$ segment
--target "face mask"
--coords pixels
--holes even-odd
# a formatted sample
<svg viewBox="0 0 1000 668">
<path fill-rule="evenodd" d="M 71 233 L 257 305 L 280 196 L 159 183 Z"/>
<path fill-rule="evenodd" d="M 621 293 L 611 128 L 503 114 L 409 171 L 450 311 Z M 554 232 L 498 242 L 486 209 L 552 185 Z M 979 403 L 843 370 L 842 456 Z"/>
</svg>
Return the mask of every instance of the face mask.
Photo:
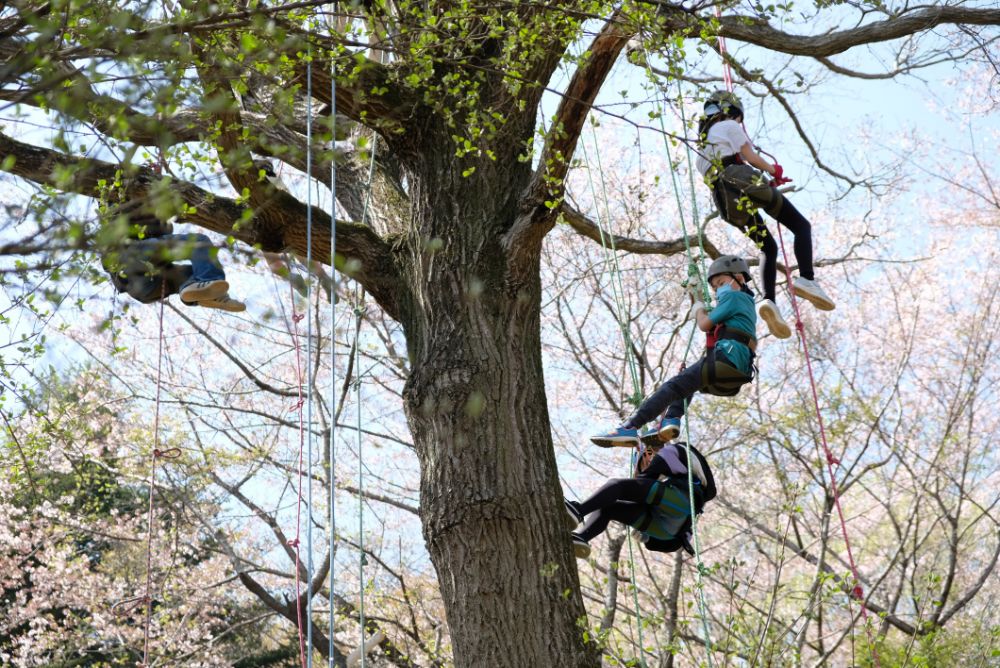
<svg viewBox="0 0 1000 668">
<path fill-rule="evenodd" d="M 722 297 L 725 294 L 734 290 L 730 284 L 726 284 L 721 286 L 717 289 L 716 294 L 717 299 Z"/>
</svg>

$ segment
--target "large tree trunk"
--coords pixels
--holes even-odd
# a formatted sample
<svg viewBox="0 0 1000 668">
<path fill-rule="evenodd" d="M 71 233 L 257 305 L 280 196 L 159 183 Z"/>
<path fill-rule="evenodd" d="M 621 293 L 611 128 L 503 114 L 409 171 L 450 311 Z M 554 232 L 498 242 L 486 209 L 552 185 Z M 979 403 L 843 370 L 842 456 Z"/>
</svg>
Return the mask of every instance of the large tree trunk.
<svg viewBox="0 0 1000 668">
<path fill-rule="evenodd" d="M 421 153 L 409 178 L 414 218 L 402 264 L 413 294 L 402 315 L 413 369 L 404 389 L 406 411 L 421 464 L 421 499 L 423 532 L 445 601 L 456 666 L 581 667 L 600 665 L 597 649 L 583 642 L 585 614 L 563 511 L 549 424 L 541 358 L 540 325 L 541 288 L 537 266 L 528 285 L 512 287 L 505 282 L 506 264 L 500 237 L 515 218 L 518 198 L 530 177 L 529 169 L 515 158 L 476 162 L 476 174 L 463 178 L 448 137 Z"/>
</svg>

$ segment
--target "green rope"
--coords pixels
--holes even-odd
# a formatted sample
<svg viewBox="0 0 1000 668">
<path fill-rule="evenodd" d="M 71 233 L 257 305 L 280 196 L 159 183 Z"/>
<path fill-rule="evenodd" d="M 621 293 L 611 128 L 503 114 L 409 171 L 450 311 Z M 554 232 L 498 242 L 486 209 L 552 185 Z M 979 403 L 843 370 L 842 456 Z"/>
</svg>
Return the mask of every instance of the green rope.
<svg viewBox="0 0 1000 668">
<path fill-rule="evenodd" d="M 611 275 L 612 294 L 615 300 L 615 316 L 620 329 L 625 350 L 626 363 L 632 382 L 633 393 L 628 401 L 636 407 L 642 399 L 641 385 L 639 379 L 637 363 L 634 357 L 629 325 L 626 320 L 627 312 L 624 303 L 624 291 L 614 238 L 611 232 L 609 202 L 599 150 L 594 152 L 601 184 L 602 199 L 598 197 L 585 143 L 581 143 L 584 160 L 588 167 L 587 172 L 597 215 L 597 221 L 604 257 L 605 271 Z M 639 605 L 635 577 L 636 572 L 632 536 L 627 534 L 631 584 L 635 612 L 639 651 L 638 661 L 642 667 L 647 667 L 644 658 L 643 622 Z M 591 128 L 595 146 L 599 146 L 593 124 Z M 604 205 L 604 216 L 601 215 L 601 201 Z M 609 228 L 605 233 L 605 222 Z M 630 474 L 632 465 L 630 461 Z"/>
<path fill-rule="evenodd" d="M 691 441 L 688 414 L 688 401 L 684 401 L 685 414 L 684 424 L 686 444 L 689 502 L 691 509 L 691 523 L 695 563 L 696 585 L 699 595 L 699 611 L 702 622 L 709 668 L 713 666 L 712 653 L 712 642 L 708 620 L 707 605 L 704 589 L 703 576 L 705 569 L 701 556 L 699 535 L 697 529 L 697 515 L 694 511 L 695 502 L 693 483 Z M 692 256 L 690 241 L 687 232 L 676 172 L 671 168 L 671 181 L 681 223 L 689 265 L 689 278 L 696 276 L 702 292 L 703 303 L 710 304 L 710 293 L 706 278 L 701 274 L 699 265 Z M 685 144 L 692 205 L 693 224 L 697 229 L 698 209 L 694 185 L 693 166 L 690 145 Z M 664 104 L 657 98 L 658 116 L 666 154 L 670 160 L 670 150 L 664 118 Z M 649 63 L 649 53 L 643 44 L 644 60 L 648 76 L 651 82 L 658 87 Z M 682 91 L 678 87 L 678 106 L 680 110 L 682 125 L 687 127 Z M 682 359 L 686 360 L 689 356 L 697 326 L 695 321 Z M 704 258 L 705 254 L 701 230 L 698 228 L 698 238 L 700 258 Z"/>
<path fill-rule="evenodd" d="M 637 364 L 633 354 L 633 348 L 628 319 L 628 310 L 625 306 L 625 296 L 614 237 L 611 231 L 609 201 L 599 150 L 594 152 L 601 184 L 601 198 L 599 198 L 594 182 L 593 173 L 589 168 L 589 160 L 585 143 L 581 143 L 584 159 L 588 166 L 587 173 L 597 213 L 598 227 L 605 258 L 606 272 L 610 274 L 610 280 L 616 307 L 616 319 L 620 329 L 625 350 L 625 357 L 632 384 L 633 393 L 628 402 L 635 406 L 641 402 L 642 396 Z M 592 124 L 591 129 L 595 145 L 598 146 L 596 132 Z M 601 204 L 603 200 L 604 216 L 601 215 Z"/>
</svg>

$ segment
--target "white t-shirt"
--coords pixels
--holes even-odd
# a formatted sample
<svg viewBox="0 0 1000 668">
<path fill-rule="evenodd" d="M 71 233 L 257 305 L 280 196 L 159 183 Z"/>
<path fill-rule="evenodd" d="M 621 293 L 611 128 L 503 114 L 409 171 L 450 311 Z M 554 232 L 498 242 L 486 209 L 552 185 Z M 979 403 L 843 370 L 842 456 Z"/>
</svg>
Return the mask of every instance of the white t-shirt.
<svg viewBox="0 0 1000 668">
<path fill-rule="evenodd" d="M 696 168 L 704 177 L 712 165 L 712 161 L 718 158 L 740 153 L 742 146 L 751 142 L 742 127 L 736 120 L 727 119 L 718 122 L 711 126 L 707 134 L 705 148 L 700 151 L 696 159 Z"/>
</svg>

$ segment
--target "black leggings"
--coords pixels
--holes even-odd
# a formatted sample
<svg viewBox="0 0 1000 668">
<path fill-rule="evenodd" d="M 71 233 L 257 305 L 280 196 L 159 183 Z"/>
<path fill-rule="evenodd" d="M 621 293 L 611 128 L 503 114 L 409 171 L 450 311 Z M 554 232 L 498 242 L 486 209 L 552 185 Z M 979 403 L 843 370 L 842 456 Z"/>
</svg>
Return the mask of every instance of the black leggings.
<svg viewBox="0 0 1000 668">
<path fill-rule="evenodd" d="M 811 228 L 809 221 L 800 213 L 788 199 L 784 198 L 780 209 L 774 219 L 794 234 L 793 251 L 798 267 L 799 276 L 809 280 L 814 280 Z M 750 221 L 742 225 L 726 221 L 742 231 L 762 250 L 764 257 L 761 274 L 765 299 L 775 301 L 778 246 L 759 213 L 753 214 Z M 720 204 L 720 196 L 716 195 L 716 202 L 720 212 L 725 210 L 724 203 Z M 713 191 L 713 195 L 720 190 L 718 185 Z"/>
<path fill-rule="evenodd" d="M 654 481 L 650 479 L 638 478 L 611 479 L 589 497 L 577 506 L 581 514 L 587 517 L 585 524 L 576 535 L 588 542 L 605 531 L 610 521 L 614 520 L 627 525 L 635 525 L 651 508 L 645 504 L 645 500 Z"/>
</svg>

